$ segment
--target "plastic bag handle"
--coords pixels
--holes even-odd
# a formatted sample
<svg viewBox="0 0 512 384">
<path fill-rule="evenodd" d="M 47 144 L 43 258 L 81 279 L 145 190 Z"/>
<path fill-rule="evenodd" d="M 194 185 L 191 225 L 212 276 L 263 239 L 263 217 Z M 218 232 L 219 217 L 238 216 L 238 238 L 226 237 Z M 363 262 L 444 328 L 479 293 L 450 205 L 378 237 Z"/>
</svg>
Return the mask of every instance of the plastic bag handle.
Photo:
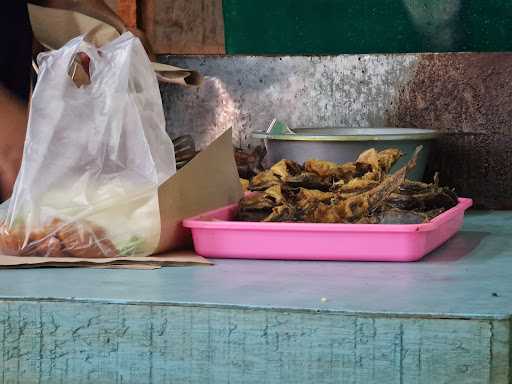
<svg viewBox="0 0 512 384">
<path fill-rule="evenodd" d="M 78 88 L 91 84 L 90 65 L 91 57 L 85 52 L 79 50 L 79 51 L 74 54 L 72 60 L 69 67 L 68 74 Z M 94 46 L 98 46 L 95 43 L 95 36 L 97 32 L 101 29 L 101 25 L 97 25 L 97 26 L 93 28 L 84 35 L 82 43 L 88 43 Z"/>
</svg>

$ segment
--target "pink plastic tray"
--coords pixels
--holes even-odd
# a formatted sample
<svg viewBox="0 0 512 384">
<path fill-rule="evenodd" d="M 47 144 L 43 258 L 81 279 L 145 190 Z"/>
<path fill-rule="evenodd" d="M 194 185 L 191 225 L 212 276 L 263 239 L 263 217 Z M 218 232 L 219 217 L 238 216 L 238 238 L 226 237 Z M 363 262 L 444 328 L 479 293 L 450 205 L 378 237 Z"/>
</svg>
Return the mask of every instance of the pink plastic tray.
<svg viewBox="0 0 512 384">
<path fill-rule="evenodd" d="M 237 205 L 227 206 L 184 221 L 184 227 L 191 228 L 196 252 L 200 255 L 213 258 L 266 259 L 295 260 L 341 260 L 364 261 L 393 261 L 397 262 L 416 261 L 440 246 L 457 233 L 462 226 L 465 212 L 472 204 L 472 199 L 460 198 L 458 205 L 435 218 L 430 223 L 415 225 L 355 224 L 270 223 L 229 221 L 236 213 Z"/>
</svg>

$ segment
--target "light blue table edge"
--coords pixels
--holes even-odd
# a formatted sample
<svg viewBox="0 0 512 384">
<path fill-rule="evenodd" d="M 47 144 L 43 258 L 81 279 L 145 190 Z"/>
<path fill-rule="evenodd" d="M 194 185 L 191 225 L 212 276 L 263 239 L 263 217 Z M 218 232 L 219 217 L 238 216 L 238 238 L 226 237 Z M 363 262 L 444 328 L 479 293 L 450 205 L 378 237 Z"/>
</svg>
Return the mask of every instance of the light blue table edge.
<svg viewBox="0 0 512 384">
<path fill-rule="evenodd" d="M 57 298 L 6 296 L 0 296 L 0 305 L 9 301 L 22 302 L 51 303 L 65 302 L 70 303 L 113 305 L 129 305 L 152 306 L 160 306 L 164 307 L 171 306 L 224 309 L 225 310 L 255 311 L 260 310 L 293 313 L 318 313 L 347 316 L 364 317 L 399 318 L 424 319 L 438 319 L 481 320 L 498 320 L 496 321 L 509 320 L 512 318 L 512 314 L 457 313 L 414 312 L 416 313 L 391 311 L 359 311 L 337 310 L 323 309 L 322 307 L 314 308 L 282 307 L 255 305 L 234 305 L 210 303 L 203 303 L 172 301 L 133 301 L 109 299 L 71 298 Z"/>
</svg>

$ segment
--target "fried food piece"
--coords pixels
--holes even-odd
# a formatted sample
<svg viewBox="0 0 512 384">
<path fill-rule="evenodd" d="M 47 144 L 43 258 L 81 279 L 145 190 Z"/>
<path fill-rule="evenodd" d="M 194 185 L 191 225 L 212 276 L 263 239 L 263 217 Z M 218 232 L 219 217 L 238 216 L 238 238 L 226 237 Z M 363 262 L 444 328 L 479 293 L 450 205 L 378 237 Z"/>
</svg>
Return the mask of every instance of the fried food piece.
<svg viewBox="0 0 512 384">
<path fill-rule="evenodd" d="M 316 208 L 305 213 L 304 217 L 305 221 L 315 223 L 343 223 L 344 219 L 335 205 L 331 205 L 320 202 L 316 207 Z"/>
<path fill-rule="evenodd" d="M 281 185 L 274 185 L 266 190 L 264 193 L 265 198 L 273 200 L 276 204 L 280 204 L 284 203 L 285 199 L 283 195 L 282 189 Z"/>
<path fill-rule="evenodd" d="M 373 215 L 369 216 L 364 216 L 354 223 L 356 224 L 379 224 L 379 219 L 377 216 Z"/>
<path fill-rule="evenodd" d="M 29 236 L 29 243 L 23 251 L 25 255 L 29 256 L 50 257 L 65 257 L 70 255 L 65 254 L 62 243 L 58 237 L 58 232 L 65 224 L 60 218 L 54 218 L 44 226 L 42 230 L 31 232 Z"/>
<path fill-rule="evenodd" d="M 422 205 L 420 201 L 413 195 L 406 195 L 398 193 L 392 193 L 387 197 L 386 201 L 386 205 L 392 208 L 403 210 L 409 210 L 420 209 Z"/>
<path fill-rule="evenodd" d="M 417 158 L 422 147 L 418 147 L 410 161 L 403 167 L 392 175 L 387 174 L 403 154 L 400 150 L 391 148 L 378 152 L 373 148 L 362 153 L 354 163 L 336 164 L 328 161 L 308 160 L 304 166 L 304 170 L 296 163 L 285 160 L 279 162 L 271 170 L 259 175 L 256 181 L 263 180 L 268 183 L 255 183 L 259 188 L 266 187 L 261 193 L 242 200 L 238 216 L 239 220 L 262 221 L 298 221 L 328 223 L 355 223 L 376 224 L 381 223 L 406 224 L 427 222 L 458 203 L 458 198 L 452 190 L 440 187 L 437 174 L 432 184 L 406 180 L 407 173 L 416 166 Z"/>
<path fill-rule="evenodd" d="M 2 224 L 0 227 L 0 254 L 12 256 L 16 256 L 20 254 L 24 241 L 24 233 L 23 228 L 17 228 L 11 229 L 6 225 Z"/>
<path fill-rule="evenodd" d="M 321 205 L 317 208 L 317 212 L 314 216 L 315 220 L 321 219 L 332 220 L 326 222 L 357 222 L 360 218 L 365 216 L 379 205 L 383 203 L 386 198 L 402 184 L 408 171 L 415 167 L 418 155 L 422 148 L 420 145 L 416 150 L 412 158 L 407 165 L 403 167 L 394 174 L 385 178 L 378 186 L 366 192 L 353 196 L 334 205 L 325 207 Z"/>
<path fill-rule="evenodd" d="M 344 218 L 347 220 L 352 221 L 366 215 L 370 209 L 375 209 L 375 207 L 384 202 L 385 199 L 402 184 L 405 179 L 406 174 L 415 167 L 419 153 L 422 149 L 422 145 L 416 149 L 416 150 L 410 161 L 393 175 L 387 177 L 376 187 L 367 192 L 357 195 L 343 201 Z"/>
<path fill-rule="evenodd" d="M 275 207 L 284 203 L 285 202 L 285 198 L 282 193 L 280 185 L 275 185 L 262 192 L 256 193 L 252 195 L 244 197 L 239 204 L 239 211 L 236 218 L 241 221 L 261 221 L 270 215 Z"/>
<path fill-rule="evenodd" d="M 302 167 L 297 163 L 293 161 L 284 159 L 273 165 L 270 169 L 274 175 L 278 177 L 281 180 L 285 181 L 289 177 L 296 176 L 302 172 Z"/>
<path fill-rule="evenodd" d="M 340 172 L 340 166 L 336 163 L 328 161 L 324 161 L 313 159 L 304 162 L 304 168 L 306 172 L 313 173 L 323 178 L 332 177 L 337 177 Z M 355 172 L 355 165 L 354 170 Z"/>
<path fill-rule="evenodd" d="M 370 148 L 359 155 L 356 161 L 356 163 L 362 163 L 369 164 L 372 168 L 372 170 L 375 170 L 380 169 L 379 162 L 379 158 L 378 153 L 374 148 Z"/>
<path fill-rule="evenodd" d="M 381 212 L 378 216 L 378 224 L 420 224 L 425 223 L 429 221 L 429 217 L 425 214 L 420 212 L 403 210 L 397 209 L 388 209 Z"/>
<path fill-rule="evenodd" d="M 405 180 L 399 188 L 398 193 L 402 195 L 413 195 L 421 193 L 425 193 L 431 191 L 434 185 L 421 182 L 408 180 Z"/>
<path fill-rule="evenodd" d="M 378 152 L 373 148 L 364 152 L 360 155 L 356 161 L 356 163 L 360 169 L 364 169 L 367 171 L 357 176 L 365 180 L 381 181 L 383 173 L 379 164 L 379 159 Z"/>
<path fill-rule="evenodd" d="M 296 197 L 296 203 L 297 207 L 303 210 L 307 210 L 314 206 L 316 206 L 318 202 L 329 202 L 336 197 L 336 194 L 331 192 L 323 192 L 323 191 L 300 188 L 298 193 Z"/>
<path fill-rule="evenodd" d="M 242 189 L 244 192 L 248 191 L 249 185 L 249 181 L 245 179 L 240 178 L 240 183 L 242 187 Z"/>
<path fill-rule="evenodd" d="M 391 148 L 378 152 L 377 154 L 379 166 L 383 173 L 388 174 L 393 166 L 403 155 L 403 154 L 399 149 Z"/>
<path fill-rule="evenodd" d="M 244 150 L 241 148 L 235 148 L 234 156 L 240 178 L 249 179 L 253 177 L 264 170 L 263 161 L 266 154 L 266 150 L 264 146 L 258 145 L 252 150 L 249 148 Z"/>
<path fill-rule="evenodd" d="M 239 210 L 235 218 L 235 220 L 241 221 L 256 222 L 260 222 L 262 221 L 272 213 L 272 209 L 267 209 L 263 210 Z"/>
<path fill-rule="evenodd" d="M 389 207 L 406 210 L 413 210 L 425 212 L 442 208 L 442 209 L 447 210 L 457 205 L 458 201 L 457 196 L 450 190 L 446 188 L 441 188 L 432 186 L 427 192 L 415 194 L 407 194 L 393 193 L 386 199 L 386 203 Z"/>
<path fill-rule="evenodd" d="M 61 241 L 63 251 L 68 255 L 72 257 L 83 258 L 103 258 L 118 257 L 119 255 L 113 243 L 107 238 L 104 230 L 90 222 L 83 221 L 66 224 L 57 231 L 57 238 Z"/>
<path fill-rule="evenodd" d="M 62 245 L 59 239 L 53 236 L 47 236 L 37 240 L 33 240 L 25 247 L 23 249 L 21 253 L 22 256 L 51 257 L 62 257 L 66 256 L 62 249 Z"/>
<path fill-rule="evenodd" d="M 295 214 L 296 213 L 294 208 L 288 205 L 281 205 L 276 207 L 275 207 L 269 215 L 262 220 L 265 222 L 290 222 L 297 221 Z"/>
<path fill-rule="evenodd" d="M 267 195 L 263 192 L 259 192 L 249 196 L 244 197 L 239 204 L 240 210 L 244 211 L 249 210 L 253 211 L 258 210 L 270 210 L 277 205 L 276 204 L 275 200 L 269 199 Z"/>
<path fill-rule="evenodd" d="M 429 221 L 438 216 L 446 211 L 447 210 L 443 208 L 439 208 L 429 211 L 423 213 L 428 217 L 428 219 Z"/>
<path fill-rule="evenodd" d="M 351 180 L 347 183 L 336 186 L 335 188 L 338 193 L 340 193 L 340 198 L 345 199 L 370 190 L 378 186 L 379 182 L 374 180 L 370 180 L 361 178 L 356 178 Z"/>
<path fill-rule="evenodd" d="M 256 175 L 251 181 L 248 188 L 251 191 L 263 191 L 269 188 L 274 185 L 278 185 L 281 184 L 281 180 L 271 171 L 273 170 L 267 170 Z"/>
<path fill-rule="evenodd" d="M 372 169 L 368 164 L 351 162 L 342 164 L 337 164 L 329 161 L 311 160 L 305 161 L 304 167 L 306 172 L 315 174 L 325 179 L 329 178 L 335 181 L 348 181 L 356 177 L 360 177 L 370 171 Z"/>
<path fill-rule="evenodd" d="M 441 208 L 447 210 L 457 205 L 458 201 L 457 197 L 452 193 L 454 192 L 446 188 L 436 188 L 436 190 L 430 193 L 414 195 L 414 197 L 420 201 L 423 209 L 423 211 L 428 211 Z"/>
<path fill-rule="evenodd" d="M 299 175 L 287 178 L 286 183 L 290 187 L 295 188 L 299 188 L 314 189 L 326 192 L 329 191 L 333 183 L 328 179 L 323 178 L 314 173 L 304 172 Z"/>
</svg>

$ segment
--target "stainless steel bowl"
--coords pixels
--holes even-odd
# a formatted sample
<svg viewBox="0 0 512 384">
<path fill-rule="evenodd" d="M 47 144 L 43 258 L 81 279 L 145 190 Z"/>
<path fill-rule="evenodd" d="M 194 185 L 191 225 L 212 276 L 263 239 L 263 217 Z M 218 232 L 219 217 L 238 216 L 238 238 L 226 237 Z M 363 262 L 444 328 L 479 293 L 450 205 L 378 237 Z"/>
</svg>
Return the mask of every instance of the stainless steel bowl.
<svg viewBox="0 0 512 384">
<path fill-rule="evenodd" d="M 432 142 L 440 134 L 434 130 L 410 128 L 294 128 L 292 133 L 278 133 L 258 131 L 252 134 L 253 138 L 264 139 L 270 161 L 274 163 L 282 159 L 289 159 L 302 163 L 310 159 L 326 160 L 339 163 L 354 161 L 360 153 L 370 148 L 381 150 L 392 147 L 401 149 L 405 156 L 395 165 L 394 170 L 400 167 L 407 162 L 417 146 L 422 145 L 423 149 L 420 155 L 415 169 L 408 177 L 414 180 L 419 180 L 423 177 Z"/>
</svg>

